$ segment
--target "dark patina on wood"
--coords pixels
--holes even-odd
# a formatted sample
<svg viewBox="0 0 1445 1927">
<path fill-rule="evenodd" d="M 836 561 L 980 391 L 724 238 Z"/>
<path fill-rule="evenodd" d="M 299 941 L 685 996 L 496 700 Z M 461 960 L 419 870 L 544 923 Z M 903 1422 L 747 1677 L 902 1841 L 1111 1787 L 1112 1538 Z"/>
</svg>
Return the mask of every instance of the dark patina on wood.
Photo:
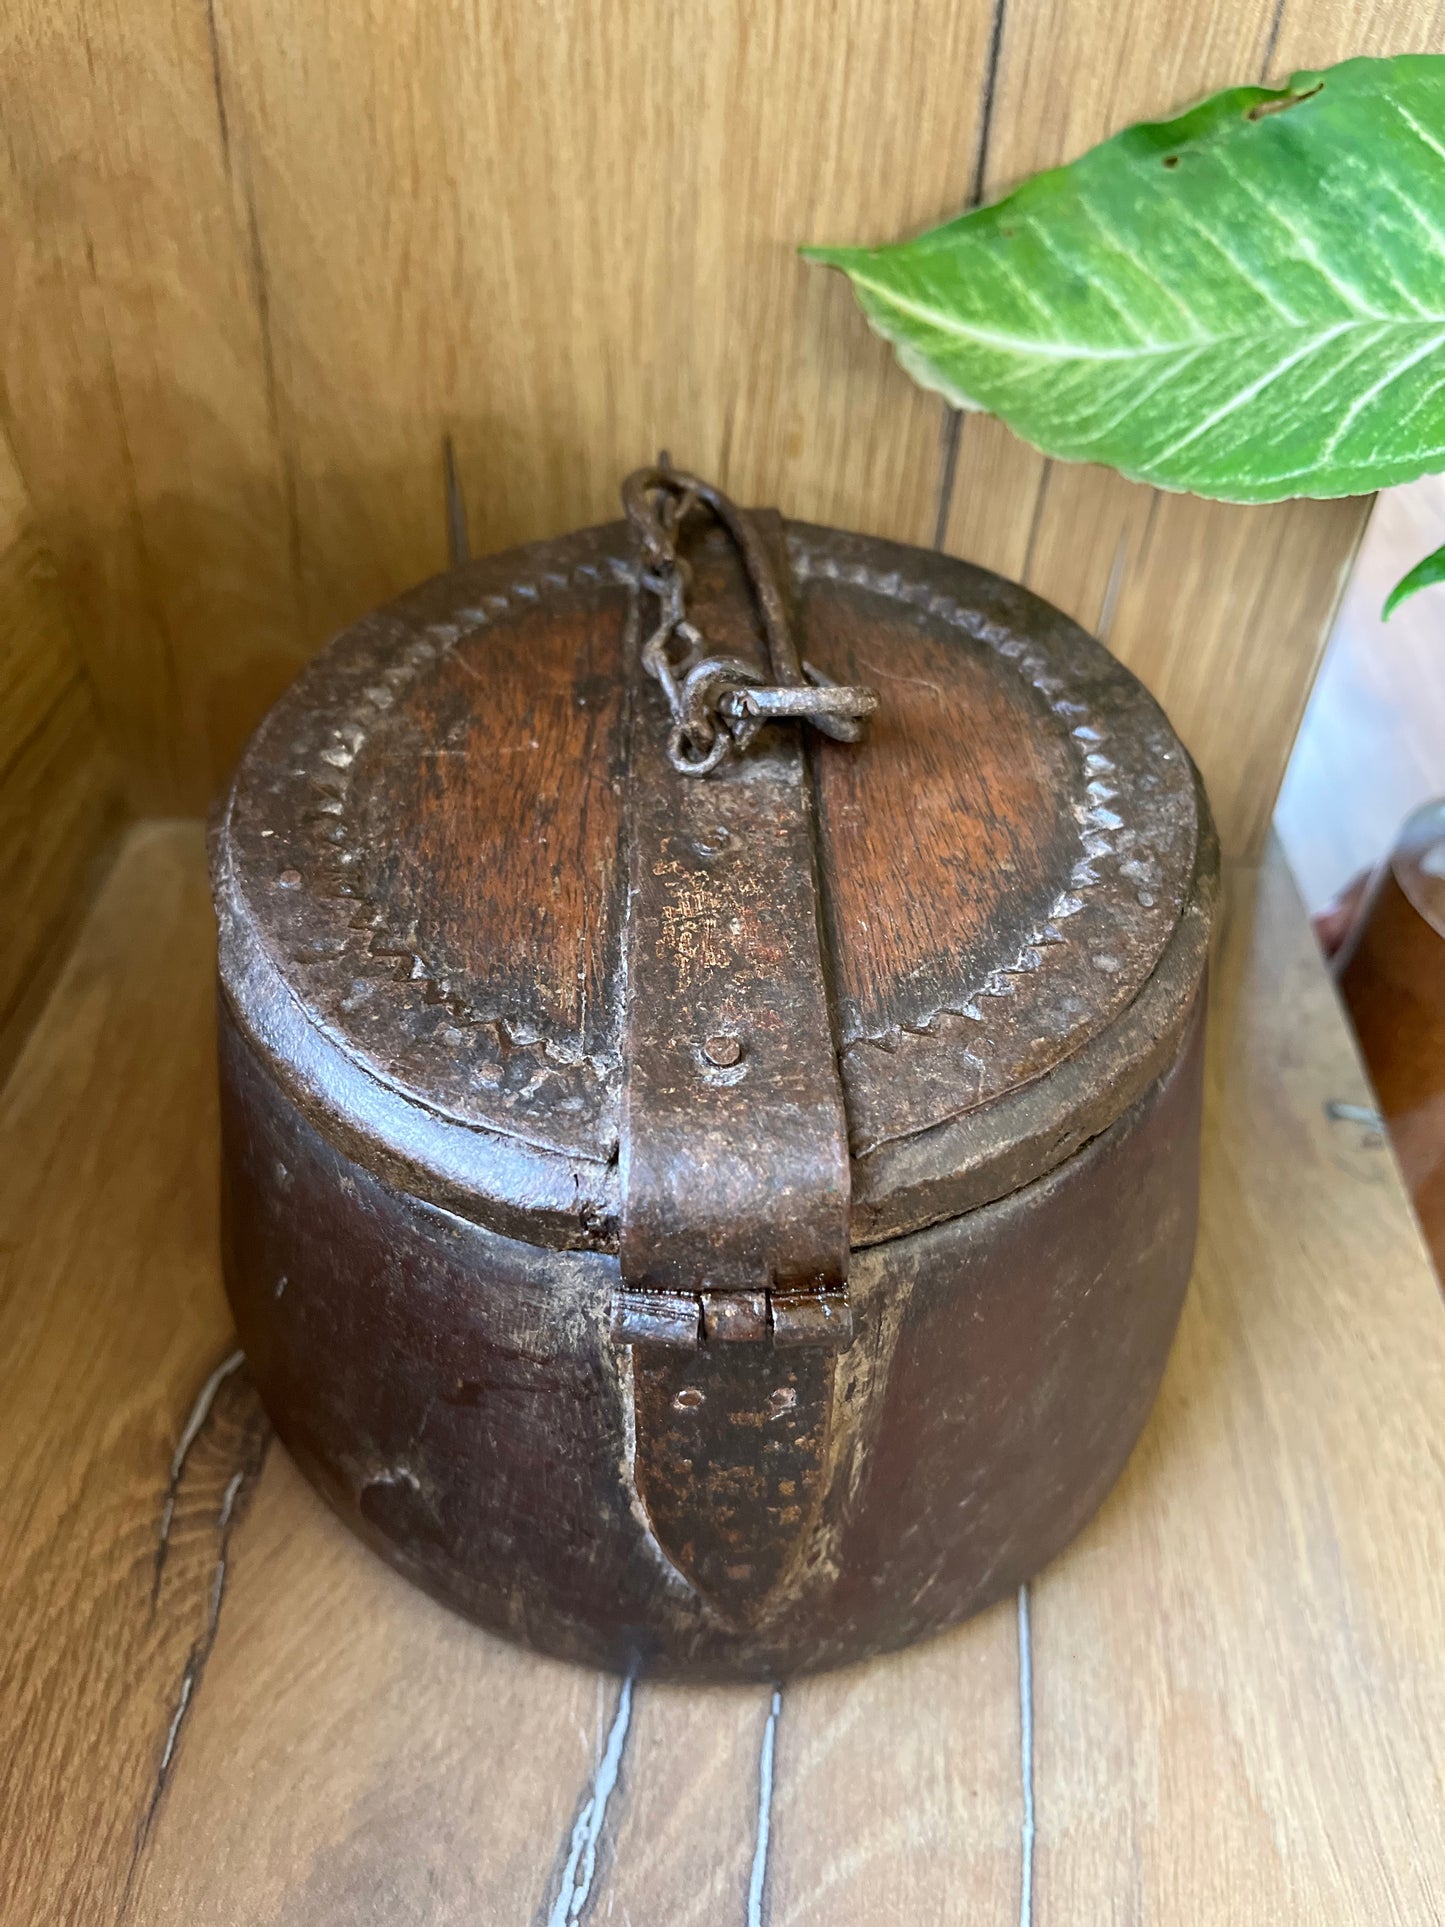
<svg viewBox="0 0 1445 1927">
<path fill-rule="evenodd" d="M 682 530 L 690 609 L 712 652 L 752 671 L 707 693 L 724 722 L 770 686 L 789 715 L 835 684 L 846 737 L 878 692 L 861 744 L 774 722 L 704 776 L 680 774 L 669 754 L 670 703 L 641 665 L 647 564 L 623 526 L 590 531 L 457 569 L 361 623 L 321 655 L 257 732 L 213 838 L 221 943 L 227 1277 L 241 1335 L 281 1435 L 334 1505 L 394 1563 L 480 1621 L 569 1656 L 710 1677 L 765 1676 L 848 1660 L 951 1622 L 1017 1584 L 1077 1530 L 1116 1476 L 1151 1403 L 1189 1271 L 1196 1189 L 1201 994 L 1216 857 L 1198 778 L 1155 704 L 1095 642 L 1024 590 L 945 558 L 754 514 L 746 528 L 788 607 L 797 668 L 780 676 L 764 595 L 729 529 L 700 514 Z"/>
</svg>

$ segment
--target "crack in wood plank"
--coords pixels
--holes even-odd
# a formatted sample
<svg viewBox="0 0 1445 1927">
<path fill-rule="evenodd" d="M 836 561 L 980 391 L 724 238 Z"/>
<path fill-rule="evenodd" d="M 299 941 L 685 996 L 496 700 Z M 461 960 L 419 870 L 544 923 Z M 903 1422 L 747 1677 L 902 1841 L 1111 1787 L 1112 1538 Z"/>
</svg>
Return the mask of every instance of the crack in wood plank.
<svg viewBox="0 0 1445 1927">
<path fill-rule="evenodd" d="M 630 1673 L 622 1681 L 613 1720 L 587 1792 L 578 1807 L 556 1896 L 546 1916 L 547 1927 L 573 1927 L 589 1918 L 596 1881 L 599 1848 L 610 1801 L 618 1786 L 630 1729 L 635 1675 Z"/>
<path fill-rule="evenodd" d="M 212 1372 L 202 1386 L 183 1426 L 171 1460 L 161 1514 L 155 1558 L 151 1597 L 151 1608 L 154 1615 L 167 1557 L 177 1494 L 188 1456 L 209 1415 L 216 1396 L 222 1384 L 244 1361 L 244 1353 L 238 1347 L 229 1353 Z"/>
<path fill-rule="evenodd" d="M 237 1462 L 222 1491 L 215 1518 L 216 1548 L 204 1624 L 187 1653 L 148 1797 L 136 1833 L 120 1899 L 117 1922 L 126 1922 L 148 1843 L 175 1766 L 179 1745 L 218 1635 L 228 1573 L 232 1535 L 243 1520 L 263 1467 L 273 1434 L 246 1371 L 236 1383 L 243 1407 L 237 1436 L 231 1446 Z M 195 1445 L 217 1427 L 216 1401 L 222 1388 L 244 1364 L 244 1355 L 237 1349 L 226 1356 L 205 1381 L 189 1413 L 170 1463 L 151 1605 L 154 1617 L 182 1480 Z"/>
</svg>

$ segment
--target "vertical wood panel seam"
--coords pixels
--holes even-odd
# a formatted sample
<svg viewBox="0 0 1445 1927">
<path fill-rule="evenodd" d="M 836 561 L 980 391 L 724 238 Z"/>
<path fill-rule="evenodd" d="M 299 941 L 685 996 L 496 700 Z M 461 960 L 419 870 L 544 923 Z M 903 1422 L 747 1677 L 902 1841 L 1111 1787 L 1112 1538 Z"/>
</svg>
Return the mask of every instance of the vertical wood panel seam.
<svg viewBox="0 0 1445 1927">
<path fill-rule="evenodd" d="M 719 446 L 719 473 L 724 487 L 728 487 L 732 459 L 737 409 L 737 396 L 735 388 L 729 392 L 725 400 L 721 435 Z"/>
<path fill-rule="evenodd" d="M 116 365 L 107 306 L 97 271 L 93 238 L 85 231 L 85 249 L 92 285 L 99 299 L 101 344 L 103 348 L 106 380 L 114 412 L 141 576 L 144 583 L 145 601 L 159 643 L 166 696 L 173 722 L 178 721 L 179 687 L 166 610 L 157 586 L 154 563 L 141 500 L 138 471 L 125 412 L 124 396 Z M 174 782 L 178 774 L 175 740 L 168 737 L 165 751 L 169 775 Z"/>
<path fill-rule="evenodd" d="M 1260 84 L 1266 84 L 1278 44 L 1284 16 L 1286 0 L 1276 0 L 1272 17 L 1267 33 L 1266 44 L 1260 71 Z"/>
<path fill-rule="evenodd" d="M 72 699 L 82 679 L 78 668 L 70 673 L 33 723 L 10 747 L 0 763 L 0 788 L 3 788 L 29 753 L 48 731 L 59 713 Z"/>
<path fill-rule="evenodd" d="M 465 564 L 470 558 L 469 526 L 465 496 L 458 468 L 453 433 L 449 430 L 443 435 L 442 458 L 448 564 L 451 569 Z"/>
<path fill-rule="evenodd" d="M 1020 1585 L 1018 1596 L 1018 1637 L 1020 1728 L 1020 1776 L 1022 1809 L 1020 1829 L 1021 1862 L 1019 1927 L 1032 1927 L 1033 1907 L 1033 1865 L 1035 1834 L 1035 1813 L 1033 1755 L 1034 1726 L 1033 1721 L 1032 1658 L 1029 1584 Z"/>
<path fill-rule="evenodd" d="M 1050 484 L 1054 470 L 1052 459 L 1046 458 L 1039 478 L 1021 572 L 1021 579 L 1026 586 L 1030 583 L 1035 555 Z"/>
<path fill-rule="evenodd" d="M 223 164 L 228 179 L 232 178 L 232 161 L 229 128 L 229 120 L 225 99 L 221 54 L 215 8 L 215 0 L 204 0 L 204 10 L 211 64 L 212 85 L 216 103 L 218 126 Z"/>
<path fill-rule="evenodd" d="M 230 110 L 227 105 L 227 78 L 216 0 L 203 0 L 222 158 L 227 178 L 241 192 L 246 222 L 246 254 L 252 297 L 255 304 L 268 425 L 279 470 L 286 527 L 288 570 L 299 621 L 303 615 L 300 521 L 293 461 L 281 426 L 279 392 L 272 328 L 269 279 L 249 158 L 244 141 L 240 145 L 240 170 L 233 163 Z"/>
<path fill-rule="evenodd" d="M 969 207 L 980 205 L 983 196 L 1005 23 L 1007 0 L 995 0 L 980 109 L 980 124 L 973 171 L 969 187 Z"/>
<path fill-rule="evenodd" d="M 282 431 L 268 277 L 253 186 L 248 165 L 243 168 L 243 189 L 248 231 L 248 258 L 259 333 L 268 423 L 279 467 L 287 535 L 288 569 L 299 618 L 303 615 L 301 538 L 295 474 L 288 443 Z"/>
<path fill-rule="evenodd" d="M 107 787 L 118 798 L 118 777 L 110 740 L 101 727 L 103 713 L 98 690 L 87 655 L 79 646 L 70 599 L 60 575 L 53 548 L 36 510 L 34 493 L 20 463 L 16 448 L 9 405 L 0 369 L 0 464 L 8 463 L 19 483 L 24 505 L 16 537 L 5 553 L 9 555 L 29 545 L 24 568 L 28 582 L 43 566 L 47 581 L 54 582 L 57 618 L 73 663 L 67 685 L 42 719 L 42 728 L 49 723 L 72 691 L 78 687 L 95 721 L 97 754 L 109 772 Z M 9 779 L 22 756 L 38 738 L 39 731 L 32 731 L 0 768 L 0 787 Z M 9 1012 L 0 1012 L 1 1030 Z"/>
<path fill-rule="evenodd" d="M 1156 489 L 1152 491 L 1140 540 L 1140 547 L 1136 565 L 1142 570 L 1148 560 L 1156 531 L 1159 513 L 1163 497 L 1162 492 Z"/>
<path fill-rule="evenodd" d="M 935 551 L 942 551 L 945 543 L 953 496 L 961 434 L 963 412 L 960 408 L 946 407 L 941 434 L 940 478 L 933 541 L 932 545 Z"/>
<path fill-rule="evenodd" d="M 1111 630 L 1125 571 L 1128 543 L 1128 530 L 1127 525 L 1120 533 L 1101 602 L 1096 630 L 1097 638 L 1106 644 Z"/>
<path fill-rule="evenodd" d="M 966 207 L 973 208 L 980 204 L 983 196 L 1007 6 L 1007 0 L 994 0 L 979 113 L 979 127 Z M 933 549 L 941 551 L 944 547 L 955 484 L 963 415 L 962 409 L 950 408 L 946 413 L 942 431 L 940 472 L 934 532 Z"/>
</svg>

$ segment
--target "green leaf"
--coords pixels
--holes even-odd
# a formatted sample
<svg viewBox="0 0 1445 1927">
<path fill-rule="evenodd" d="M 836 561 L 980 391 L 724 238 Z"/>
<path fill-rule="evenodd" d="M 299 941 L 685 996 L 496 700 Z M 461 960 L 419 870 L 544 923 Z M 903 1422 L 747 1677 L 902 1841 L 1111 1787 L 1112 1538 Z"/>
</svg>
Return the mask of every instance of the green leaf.
<svg viewBox="0 0 1445 1927">
<path fill-rule="evenodd" d="M 1382 619 L 1387 620 L 1398 605 L 1422 589 L 1445 582 L 1445 544 L 1424 558 L 1405 574 L 1389 593 L 1382 608 Z"/>
<path fill-rule="evenodd" d="M 1445 468 L 1445 55 L 1353 60 L 1325 71 L 1297 73 L 1284 90 L 1243 87 L 1219 94 L 1171 122 L 1133 126 L 1067 166 L 1035 176 L 1006 198 L 903 244 L 873 248 L 810 247 L 804 254 L 846 271 L 868 320 L 891 342 L 907 371 L 960 407 L 990 410 L 1050 455 L 1106 463 L 1139 480 L 1241 502 L 1361 493 Z"/>
</svg>

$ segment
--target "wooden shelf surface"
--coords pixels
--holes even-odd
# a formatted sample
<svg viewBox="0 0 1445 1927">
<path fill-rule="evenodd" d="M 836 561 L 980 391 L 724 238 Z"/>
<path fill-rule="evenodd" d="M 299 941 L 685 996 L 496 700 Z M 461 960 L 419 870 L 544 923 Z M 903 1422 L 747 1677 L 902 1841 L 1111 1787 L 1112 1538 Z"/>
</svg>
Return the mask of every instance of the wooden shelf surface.
<svg viewBox="0 0 1445 1927">
<path fill-rule="evenodd" d="M 909 1654 L 780 1690 L 632 1686 L 522 1654 L 464 1625 L 393 1577 L 331 1519 L 272 1440 L 234 1343 L 218 1277 L 209 915 L 199 828 L 155 822 L 133 830 L 0 1100 L 0 1921 L 315 1927 L 605 1921 L 634 1926 L 1141 1922 L 1173 1927 L 1426 1924 L 1445 1911 L 1445 1311 L 1387 1148 L 1365 1120 L 1371 1097 L 1282 862 L 1233 872 L 1215 977 L 1201 1256 L 1160 1402 L 1126 1476 L 1092 1525 L 1026 1595 Z"/>
</svg>

